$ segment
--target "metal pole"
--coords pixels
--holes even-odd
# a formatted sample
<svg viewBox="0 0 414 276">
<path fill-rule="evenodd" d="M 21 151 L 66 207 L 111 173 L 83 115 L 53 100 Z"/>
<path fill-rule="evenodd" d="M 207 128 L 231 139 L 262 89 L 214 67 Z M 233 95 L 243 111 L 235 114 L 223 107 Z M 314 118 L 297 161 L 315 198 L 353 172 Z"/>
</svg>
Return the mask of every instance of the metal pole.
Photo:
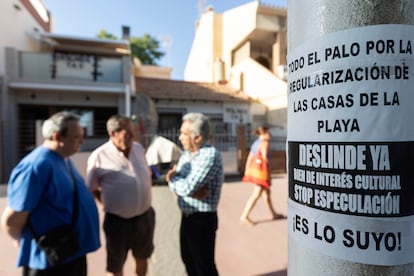
<svg viewBox="0 0 414 276">
<path fill-rule="evenodd" d="M 288 223 L 289 227 L 289 276 L 304 275 L 414 275 L 414 201 L 412 197 L 414 190 L 414 126 L 413 122 L 414 82 L 414 1 L 404 0 L 306 0 L 288 0 L 288 143 L 289 207 Z"/>
</svg>

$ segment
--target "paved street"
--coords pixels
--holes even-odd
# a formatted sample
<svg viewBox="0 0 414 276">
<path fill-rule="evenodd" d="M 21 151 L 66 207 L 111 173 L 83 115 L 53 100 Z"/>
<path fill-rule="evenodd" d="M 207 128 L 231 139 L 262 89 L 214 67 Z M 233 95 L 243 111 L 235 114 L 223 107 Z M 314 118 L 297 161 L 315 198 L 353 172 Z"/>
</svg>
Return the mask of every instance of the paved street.
<svg viewBox="0 0 414 276">
<path fill-rule="evenodd" d="M 225 276 L 260 276 L 287 276 L 287 219 L 282 219 L 274 221 L 270 220 L 270 213 L 265 207 L 264 200 L 260 199 L 257 206 L 253 211 L 251 217 L 257 224 L 253 226 L 244 225 L 239 223 L 239 218 L 245 203 L 254 187 L 250 184 L 230 180 L 225 182 L 219 209 L 219 228 L 217 233 L 216 254 L 216 262 L 220 275 Z M 153 205 L 156 211 L 155 251 L 151 259 L 149 275 L 158 276 L 175 276 L 186 275 L 179 254 L 178 230 L 179 228 L 180 214 L 173 195 L 166 186 L 153 186 Z M 21 271 L 15 267 L 17 249 L 12 246 L 11 241 L 4 233 L 0 231 L 0 275 L 14 276 L 21 275 Z M 277 211 L 287 216 L 287 197 L 288 189 L 287 176 L 283 174 L 277 174 L 272 177 L 272 197 Z M 105 275 L 105 255 L 104 248 L 88 255 L 89 275 Z M 130 256 L 124 269 L 124 276 L 134 275 Z M 3 195 L 0 199 L 0 210 L 4 209 L 6 199 Z"/>
</svg>

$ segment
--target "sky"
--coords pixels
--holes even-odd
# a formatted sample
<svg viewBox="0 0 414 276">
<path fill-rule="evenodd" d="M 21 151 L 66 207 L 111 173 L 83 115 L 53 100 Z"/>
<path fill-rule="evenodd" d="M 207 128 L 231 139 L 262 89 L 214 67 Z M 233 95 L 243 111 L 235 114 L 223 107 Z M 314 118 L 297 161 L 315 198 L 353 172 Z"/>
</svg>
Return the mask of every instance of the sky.
<svg viewBox="0 0 414 276">
<path fill-rule="evenodd" d="M 130 36 L 138 37 L 148 34 L 161 42 L 160 50 L 166 55 L 158 61 L 158 65 L 172 68 L 171 78 L 175 80 L 183 80 L 186 61 L 190 52 L 195 32 L 195 23 L 200 17 L 201 12 L 209 6 L 213 7 L 216 13 L 222 13 L 228 10 L 253 1 L 254 0 L 72 0 L 68 1 L 54 0 L 42 0 L 46 7 L 50 11 L 52 18 L 52 32 L 56 34 L 67 35 L 89 38 L 95 38 L 101 29 L 121 39 L 122 34 L 122 26 L 130 26 Z M 286 7 L 286 0 L 268 0 L 260 2 L 271 5 Z"/>
</svg>

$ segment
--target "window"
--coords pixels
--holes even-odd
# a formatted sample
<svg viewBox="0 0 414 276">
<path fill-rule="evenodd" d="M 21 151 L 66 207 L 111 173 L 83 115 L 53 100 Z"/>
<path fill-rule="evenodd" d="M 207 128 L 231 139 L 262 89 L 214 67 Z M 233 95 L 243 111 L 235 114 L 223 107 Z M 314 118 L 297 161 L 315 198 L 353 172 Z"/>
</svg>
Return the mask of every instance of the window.
<svg viewBox="0 0 414 276">
<path fill-rule="evenodd" d="M 80 121 L 81 125 L 85 128 L 85 137 L 93 137 L 98 138 L 107 137 L 106 125 L 106 121 L 108 120 L 111 115 L 117 114 L 117 109 L 115 108 L 68 108 L 67 111 L 76 114 L 80 116 Z"/>
</svg>

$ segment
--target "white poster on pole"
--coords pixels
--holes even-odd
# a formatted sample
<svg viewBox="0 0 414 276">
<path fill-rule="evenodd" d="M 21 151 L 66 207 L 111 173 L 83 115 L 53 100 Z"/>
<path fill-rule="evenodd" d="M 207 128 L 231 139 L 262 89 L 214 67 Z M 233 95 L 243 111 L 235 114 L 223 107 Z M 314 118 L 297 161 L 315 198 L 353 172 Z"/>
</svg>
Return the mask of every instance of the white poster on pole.
<svg viewBox="0 0 414 276">
<path fill-rule="evenodd" d="M 414 26 L 404 25 L 376 25 L 351 29 L 326 35 L 319 39 L 305 43 L 291 52 L 288 57 L 288 160 L 289 182 L 289 234 L 293 239 L 314 250 L 341 259 L 373 265 L 399 265 L 414 262 L 414 201 L 411 197 L 414 193 L 414 62 Z"/>
</svg>

